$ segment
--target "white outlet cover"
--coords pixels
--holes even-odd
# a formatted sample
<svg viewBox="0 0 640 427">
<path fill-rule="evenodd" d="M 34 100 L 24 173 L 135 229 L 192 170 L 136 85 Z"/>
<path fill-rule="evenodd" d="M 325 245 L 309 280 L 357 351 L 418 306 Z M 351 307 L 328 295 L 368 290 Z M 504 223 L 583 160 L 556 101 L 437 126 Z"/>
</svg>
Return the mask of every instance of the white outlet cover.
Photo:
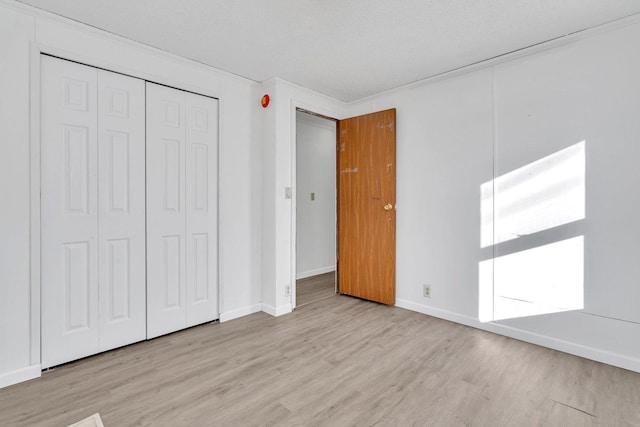
<svg viewBox="0 0 640 427">
<path fill-rule="evenodd" d="M 426 298 L 430 298 L 431 296 L 431 286 L 426 284 L 424 285 L 423 286 L 423 296 Z"/>
</svg>

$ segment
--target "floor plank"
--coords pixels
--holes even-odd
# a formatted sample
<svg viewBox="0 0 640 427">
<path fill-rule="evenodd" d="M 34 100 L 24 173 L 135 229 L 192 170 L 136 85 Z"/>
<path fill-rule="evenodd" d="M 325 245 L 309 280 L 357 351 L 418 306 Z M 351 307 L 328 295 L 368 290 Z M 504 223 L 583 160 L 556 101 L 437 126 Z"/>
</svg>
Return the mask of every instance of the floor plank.
<svg viewBox="0 0 640 427">
<path fill-rule="evenodd" d="M 258 313 L 221 324 L 207 324 L 61 366 L 32 381 L 0 389 L 0 426 L 65 426 L 99 412 L 106 427 L 138 425 L 173 426 L 317 425 L 322 426 L 375 425 L 390 426 L 421 425 L 436 426 L 584 426 L 599 425 L 640 426 L 640 374 L 394 307 L 340 295 L 334 295 L 305 305 L 291 314 L 277 318 Z"/>
<path fill-rule="evenodd" d="M 299 307 L 314 301 L 335 295 L 335 272 L 330 272 L 302 279 L 296 280 L 296 305 Z"/>
</svg>

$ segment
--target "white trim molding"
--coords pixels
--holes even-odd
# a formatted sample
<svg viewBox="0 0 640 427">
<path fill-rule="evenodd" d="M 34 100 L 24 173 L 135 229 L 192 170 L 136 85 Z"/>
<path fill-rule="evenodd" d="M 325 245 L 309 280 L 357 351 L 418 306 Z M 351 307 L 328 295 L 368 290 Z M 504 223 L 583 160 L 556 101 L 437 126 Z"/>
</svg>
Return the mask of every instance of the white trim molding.
<svg viewBox="0 0 640 427">
<path fill-rule="evenodd" d="M 298 280 L 318 275 L 336 271 L 336 266 L 334 265 L 329 265 L 331 266 L 327 266 L 303 272 L 298 273 L 296 276 L 296 280 Z"/>
<path fill-rule="evenodd" d="M 0 375 L 0 388 L 6 387 L 12 385 L 22 382 L 37 378 L 41 376 L 41 365 L 33 365 L 23 368 L 5 373 Z"/>
<path fill-rule="evenodd" d="M 262 304 L 258 303 L 250 306 L 243 307 L 225 312 L 220 314 L 220 319 L 219 317 L 221 323 L 228 321 L 262 311 Z"/>
<path fill-rule="evenodd" d="M 415 303 L 407 300 L 397 299 L 395 306 L 475 328 L 500 335 L 567 353 L 640 373 L 640 359 L 596 348 L 519 329 L 509 326 L 493 322 L 483 323 L 472 317 L 437 308 Z"/>
<path fill-rule="evenodd" d="M 290 303 L 282 305 L 278 307 L 277 308 L 267 304 L 262 303 L 264 304 L 261 304 L 262 310 L 264 312 L 272 316 L 277 317 L 286 314 L 290 313 L 293 311 L 292 306 Z"/>
</svg>

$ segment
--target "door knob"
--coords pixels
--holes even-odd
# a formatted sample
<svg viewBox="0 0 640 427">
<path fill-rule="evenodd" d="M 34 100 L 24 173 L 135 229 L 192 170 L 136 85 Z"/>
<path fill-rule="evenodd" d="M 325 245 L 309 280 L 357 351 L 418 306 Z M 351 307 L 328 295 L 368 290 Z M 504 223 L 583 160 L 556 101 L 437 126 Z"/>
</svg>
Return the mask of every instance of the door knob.
<svg viewBox="0 0 640 427">
<path fill-rule="evenodd" d="M 385 211 L 391 211 L 393 209 L 393 205 L 389 203 L 385 205 L 384 208 Z"/>
</svg>

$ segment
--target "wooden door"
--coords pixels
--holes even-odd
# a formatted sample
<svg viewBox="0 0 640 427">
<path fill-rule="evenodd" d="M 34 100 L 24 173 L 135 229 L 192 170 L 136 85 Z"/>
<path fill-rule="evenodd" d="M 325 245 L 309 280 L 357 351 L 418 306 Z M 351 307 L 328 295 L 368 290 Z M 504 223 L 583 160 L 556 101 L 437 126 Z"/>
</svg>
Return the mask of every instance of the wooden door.
<svg viewBox="0 0 640 427">
<path fill-rule="evenodd" d="M 340 293 L 386 304 L 395 304 L 395 224 L 396 220 L 395 205 L 396 157 L 396 109 L 383 111 L 338 121 L 338 287 Z"/>
<path fill-rule="evenodd" d="M 42 367 L 46 368 L 97 353 L 99 349 L 98 259 L 98 238 L 97 91 L 97 69 L 43 55 L 41 86 L 41 253 Z"/>
</svg>

